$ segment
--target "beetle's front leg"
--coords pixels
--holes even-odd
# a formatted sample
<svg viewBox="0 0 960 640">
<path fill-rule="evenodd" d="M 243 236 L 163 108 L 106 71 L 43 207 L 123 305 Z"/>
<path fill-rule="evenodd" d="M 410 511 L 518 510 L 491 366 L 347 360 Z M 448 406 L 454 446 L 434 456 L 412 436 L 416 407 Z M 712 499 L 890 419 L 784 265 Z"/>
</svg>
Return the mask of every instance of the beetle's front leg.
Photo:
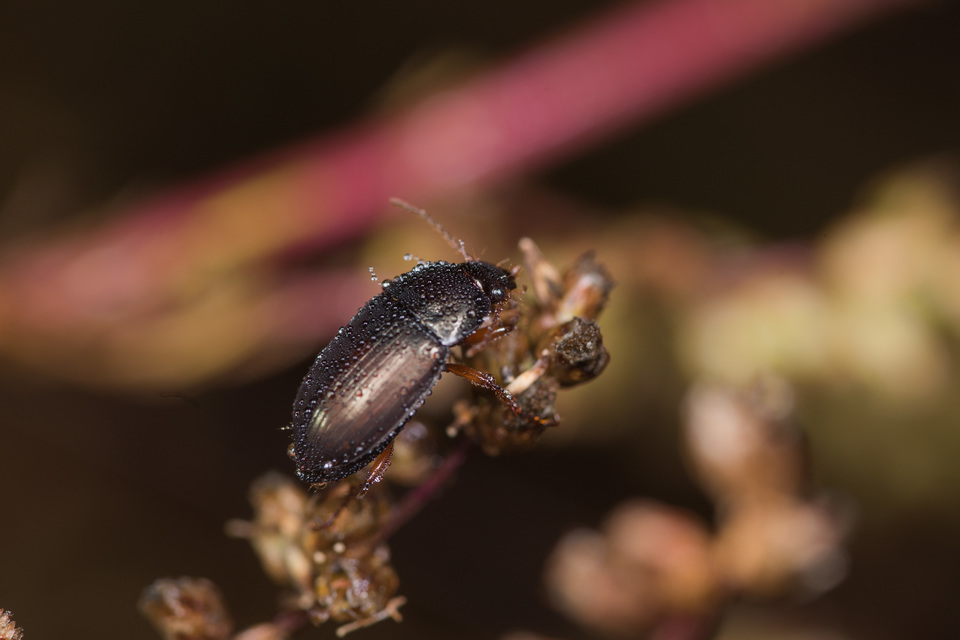
<svg viewBox="0 0 960 640">
<path fill-rule="evenodd" d="M 516 414 L 529 422 L 544 426 L 555 426 L 558 422 L 553 418 L 543 418 L 527 411 L 517 403 L 512 394 L 498 384 L 494 377 L 490 374 L 459 363 L 446 363 L 446 370 L 464 378 L 476 386 L 494 392 L 500 401 Z"/>
</svg>

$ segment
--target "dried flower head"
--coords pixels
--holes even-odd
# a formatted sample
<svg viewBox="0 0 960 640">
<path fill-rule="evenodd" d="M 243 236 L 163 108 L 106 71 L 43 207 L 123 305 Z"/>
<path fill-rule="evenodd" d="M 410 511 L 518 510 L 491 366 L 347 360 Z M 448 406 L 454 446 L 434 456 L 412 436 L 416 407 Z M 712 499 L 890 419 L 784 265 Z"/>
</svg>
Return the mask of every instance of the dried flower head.
<svg viewBox="0 0 960 640">
<path fill-rule="evenodd" d="M 532 240 L 524 238 L 520 243 L 527 272 L 531 279 L 535 300 L 521 304 L 515 301 L 502 315 L 501 321 L 513 330 L 496 340 L 484 343 L 482 350 L 470 349 L 466 350 L 466 364 L 482 371 L 496 372 L 498 380 L 528 414 L 539 417 L 543 422 L 532 422 L 501 404 L 480 396 L 455 405 L 455 421 L 448 431 L 454 433 L 462 431 L 479 442 L 486 453 L 492 455 L 526 450 L 535 443 L 545 428 L 560 422 L 555 407 L 556 396 L 561 389 L 591 380 L 604 370 L 609 360 L 596 319 L 606 304 L 614 282 L 607 270 L 589 253 L 582 256 L 562 275 L 543 255 Z"/>
<path fill-rule="evenodd" d="M 12 613 L 1 608 L 0 609 L 0 640 L 22 640 L 22 629 L 19 629 L 12 618 Z"/>
<path fill-rule="evenodd" d="M 295 480 L 275 473 L 269 474 L 256 481 L 250 493 L 255 514 L 252 522 L 234 521 L 228 524 L 228 533 L 249 539 L 270 578 L 291 590 L 286 600 L 288 609 L 304 611 L 316 625 L 331 620 L 347 623 L 337 631 L 342 634 L 387 618 L 400 619 L 398 608 L 404 600 L 395 596 L 400 582 L 390 562 L 389 548 L 379 538 L 390 512 L 391 503 L 383 485 L 374 485 L 360 501 L 356 496 L 362 482 L 362 472 L 309 496 Z"/>
</svg>

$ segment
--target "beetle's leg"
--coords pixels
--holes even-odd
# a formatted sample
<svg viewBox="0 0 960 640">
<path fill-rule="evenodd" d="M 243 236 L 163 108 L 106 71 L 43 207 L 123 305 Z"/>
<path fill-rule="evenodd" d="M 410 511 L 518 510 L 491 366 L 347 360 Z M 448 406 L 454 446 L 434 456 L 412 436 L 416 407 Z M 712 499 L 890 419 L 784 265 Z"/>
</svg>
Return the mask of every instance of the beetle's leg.
<svg viewBox="0 0 960 640">
<path fill-rule="evenodd" d="M 495 393 L 500 401 L 518 415 L 529 422 L 545 426 L 555 426 L 556 420 L 545 418 L 529 413 L 520 406 L 509 392 L 498 384 L 493 376 L 487 373 L 459 363 L 446 363 L 446 369 L 457 375 L 462 377 L 477 386 Z"/>
<path fill-rule="evenodd" d="M 462 344 L 467 348 L 464 354 L 466 358 L 471 358 L 481 351 L 486 345 L 497 340 L 513 330 L 513 327 L 501 325 L 501 326 L 494 328 L 481 329 L 475 332 L 466 340 Z"/>
<path fill-rule="evenodd" d="M 499 339 L 516 328 L 516 317 L 512 317 L 512 322 L 508 323 L 504 323 L 501 317 L 502 305 L 498 305 L 494 310 L 494 315 L 491 323 L 487 326 L 478 330 L 464 340 L 462 344 L 466 347 L 465 356 L 468 358 L 472 357 L 478 353 L 487 345 Z"/>
<path fill-rule="evenodd" d="M 356 490 L 349 491 L 337 509 L 325 520 L 321 523 L 315 523 L 311 525 L 316 529 L 324 529 L 332 526 L 337 519 L 349 505 L 352 500 L 361 499 L 369 490 L 375 484 L 381 480 L 391 461 L 394 445 L 392 440 L 384 450 L 372 462 L 366 479 L 360 484 Z"/>
<path fill-rule="evenodd" d="M 394 441 L 392 440 L 387 446 L 377 457 L 370 466 L 370 470 L 364 482 L 360 485 L 360 489 L 356 494 L 356 498 L 362 498 L 373 485 L 381 481 L 385 472 L 390 465 L 394 448 Z"/>
</svg>

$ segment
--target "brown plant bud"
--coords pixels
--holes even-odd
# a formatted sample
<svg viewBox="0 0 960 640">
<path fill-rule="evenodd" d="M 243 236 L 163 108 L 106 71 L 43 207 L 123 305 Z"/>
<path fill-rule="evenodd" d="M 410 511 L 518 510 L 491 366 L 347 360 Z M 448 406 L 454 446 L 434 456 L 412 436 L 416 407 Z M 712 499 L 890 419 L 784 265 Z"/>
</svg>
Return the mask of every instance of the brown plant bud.
<svg viewBox="0 0 960 640">
<path fill-rule="evenodd" d="M 232 640 L 285 640 L 289 637 L 287 633 L 274 624 L 270 623 L 263 623 L 245 630 L 235 635 Z"/>
<path fill-rule="evenodd" d="M 501 321 L 514 329 L 497 339 L 483 343 L 483 350 L 466 351 L 466 364 L 476 369 L 498 373 L 499 381 L 527 415 L 522 417 L 502 403 L 481 395 L 470 402 L 461 402 L 455 408 L 456 420 L 448 431 L 454 433 L 461 430 L 478 441 L 488 455 L 523 451 L 533 446 L 546 427 L 559 423 L 555 405 L 559 390 L 593 379 L 603 371 L 609 360 L 596 319 L 605 306 L 614 283 L 606 269 L 589 253 L 582 256 L 563 275 L 547 261 L 532 240 L 523 238 L 520 245 L 536 299 L 532 302 L 516 303 L 502 314 Z M 541 422 L 530 421 L 529 415 L 537 416 Z"/>
<path fill-rule="evenodd" d="M 743 506 L 731 512 L 720 529 L 714 551 L 716 562 L 726 584 L 740 593 L 757 598 L 772 598 L 792 595 L 813 596 L 831 588 L 843 578 L 846 570 L 846 557 L 841 546 L 846 527 L 840 518 L 822 505 L 785 499 L 765 501 Z"/>
<path fill-rule="evenodd" d="M 0 640 L 21 640 L 23 636 L 22 629 L 18 628 L 12 617 L 12 613 L 1 608 L 0 609 Z"/>
<path fill-rule="evenodd" d="M 285 476 L 276 472 L 266 474 L 254 482 L 250 491 L 250 501 L 254 508 L 255 518 L 252 522 L 234 520 L 227 523 L 227 535 L 248 539 L 256 552 L 266 573 L 277 583 L 285 585 L 296 585 L 302 589 L 309 589 L 311 580 L 310 560 L 299 541 L 303 534 L 305 513 L 308 497 L 301 487 Z"/>
<path fill-rule="evenodd" d="M 807 458 L 803 435 L 789 419 L 792 406 L 792 391 L 787 383 L 777 378 L 766 378 L 748 390 L 742 390 L 729 386 L 700 383 L 691 388 L 686 401 L 685 441 L 690 465 L 706 490 L 725 507 L 735 503 L 759 500 L 764 496 L 799 496 L 805 491 L 808 480 Z"/>
<path fill-rule="evenodd" d="M 684 512 L 648 502 L 635 501 L 622 504 L 610 515 L 601 532 L 582 529 L 570 533 L 558 543 L 548 564 L 546 579 L 552 600 L 557 607 L 583 625 L 613 636 L 634 636 L 667 616 L 710 616 L 720 600 L 720 587 L 710 550 L 710 537 L 703 525 Z"/>
<path fill-rule="evenodd" d="M 528 238 L 522 238 L 519 244 L 524 256 L 524 263 L 527 271 L 530 275 L 540 312 L 536 327 L 544 332 L 578 317 L 594 321 L 605 307 L 614 284 L 613 280 L 606 268 L 597 262 L 592 251 L 583 255 L 561 276 L 558 270 L 548 262 L 534 242 Z"/>
<path fill-rule="evenodd" d="M 597 323 L 579 317 L 575 317 L 550 331 L 541 342 L 540 352 L 549 362 L 549 373 L 562 386 L 573 386 L 592 379 L 602 373 L 609 361 L 609 355 L 603 345 L 603 340 Z"/>
<path fill-rule="evenodd" d="M 361 501 L 356 496 L 363 479 L 355 475 L 310 496 L 297 482 L 279 474 L 269 474 L 256 482 L 250 494 L 255 513 L 253 522 L 233 521 L 228 524 L 228 533 L 249 539 L 270 578 L 293 590 L 286 600 L 291 609 L 304 611 L 316 625 L 329 620 L 349 623 L 340 629 L 352 630 L 389 617 L 399 619 L 398 607 L 404 600 L 394 597 L 400 582 L 390 562 L 389 548 L 379 539 L 391 511 L 391 503 L 382 483 L 371 486 Z"/>
<path fill-rule="evenodd" d="M 145 615 L 165 640 L 224 640 L 230 636 L 232 622 L 226 610 L 221 593 L 213 583 L 207 579 L 182 577 L 178 579 L 159 579 L 145 590 L 138 603 L 139 610 Z"/>
</svg>

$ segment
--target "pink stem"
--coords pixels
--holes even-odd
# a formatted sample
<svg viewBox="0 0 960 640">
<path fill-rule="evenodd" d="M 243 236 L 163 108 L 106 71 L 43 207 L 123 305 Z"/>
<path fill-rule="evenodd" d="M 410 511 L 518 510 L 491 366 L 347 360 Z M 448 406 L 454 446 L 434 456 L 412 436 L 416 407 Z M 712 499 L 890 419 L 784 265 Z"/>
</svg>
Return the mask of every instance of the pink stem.
<svg viewBox="0 0 960 640">
<path fill-rule="evenodd" d="M 663 0 L 633 3 L 512 60 L 501 67 L 450 90 L 435 94 L 404 112 L 384 120 L 376 120 L 255 160 L 125 209 L 115 221 L 100 228 L 23 249 L 0 267 L 0 336 L 8 336 L 3 321 L 24 328 L 66 329 L 84 321 L 115 318 L 253 263 L 307 244 L 320 251 L 358 234 L 386 214 L 388 197 L 399 196 L 417 203 L 469 187 L 493 183 L 553 162 L 629 123 L 638 123 L 707 89 L 864 20 L 915 0 Z"/>
<path fill-rule="evenodd" d="M 385 541 L 417 514 L 450 480 L 455 472 L 462 466 L 476 443 L 472 440 L 464 438 L 452 452 L 448 454 L 439 467 L 421 484 L 406 494 L 401 502 L 394 510 L 389 520 L 379 534 L 379 540 Z"/>
</svg>

